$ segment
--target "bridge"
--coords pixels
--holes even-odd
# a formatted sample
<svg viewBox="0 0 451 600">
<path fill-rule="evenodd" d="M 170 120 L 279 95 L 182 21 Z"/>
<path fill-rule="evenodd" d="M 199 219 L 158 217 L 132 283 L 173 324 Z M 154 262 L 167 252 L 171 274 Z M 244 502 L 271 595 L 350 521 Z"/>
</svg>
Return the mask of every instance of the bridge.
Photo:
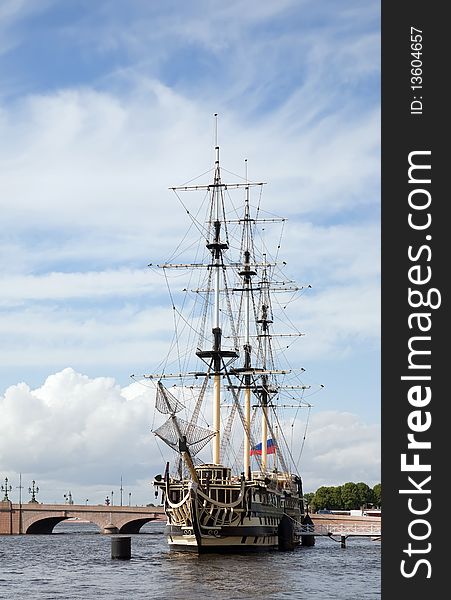
<svg viewBox="0 0 451 600">
<path fill-rule="evenodd" d="M 90 522 L 98 526 L 101 533 L 105 534 L 126 533 L 138 533 L 142 526 L 147 522 L 164 518 L 163 507 L 117 506 L 95 505 L 43 504 L 36 502 L 31 502 L 24 504 L 15 504 L 10 501 L 2 501 L 0 505 L 0 535 L 41 534 L 50 534 L 59 522 L 69 519 L 77 519 Z"/>
</svg>

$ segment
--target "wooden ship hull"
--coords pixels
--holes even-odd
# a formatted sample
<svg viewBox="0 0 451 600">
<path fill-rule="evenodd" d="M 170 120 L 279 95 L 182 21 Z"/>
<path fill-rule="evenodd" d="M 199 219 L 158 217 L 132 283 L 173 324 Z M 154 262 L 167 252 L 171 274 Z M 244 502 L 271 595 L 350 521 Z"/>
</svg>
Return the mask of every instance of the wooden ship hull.
<svg viewBox="0 0 451 600">
<path fill-rule="evenodd" d="M 191 551 L 199 553 L 218 552 L 254 552 L 264 550 L 291 550 L 301 544 L 310 545 L 311 537 L 301 536 L 300 527 L 304 519 L 301 480 L 297 477 L 287 477 L 282 474 L 274 473 L 262 479 L 260 473 L 255 473 L 256 480 L 230 479 L 230 470 L 220 465 L 205 465 L 197 470 L 199 484 L 192 481 L 175 481 L 166 476 L 164 480 L 154 482 L 163 492 L 165 511 L 168 519 L 165 532 L 170 550 Z"/>
</svg>

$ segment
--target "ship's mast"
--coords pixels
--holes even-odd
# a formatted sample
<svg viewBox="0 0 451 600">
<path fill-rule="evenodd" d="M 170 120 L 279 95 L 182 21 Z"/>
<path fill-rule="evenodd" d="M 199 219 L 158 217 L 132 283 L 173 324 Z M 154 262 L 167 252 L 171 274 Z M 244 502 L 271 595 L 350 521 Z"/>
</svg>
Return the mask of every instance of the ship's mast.
<svg viewBox="0 0 451 600">
<path fill-rule="evenodd" d="M 251 352 L 252 348 L 250 342 L 250 319 L 251 297 L 251 277 L 257 274 L 250 266 L 250 261 L 251 255 L 250 251 L 252 238 L 251 237 L 251 223 L 249 205 L 249 187 L 246 187 L 245 209 L 244 220 L 244 238 L 243 267 L 239 274 L 243 278 L 244 302 L 244 343 L 243 347 L 244 353 L 244 370 L 248 372 L 251 368 Z M 245 418 L 244 425 L 244 472 L 246 477 L 250 478 L 250 437 L 251 415 L 251 378 L 250 374 L 244 374 L 244 414 Z"/>
<path fill-rule="evenodd" d="M 262 365 L 263 369 L 268 369 L 269 341 L 269 326 L 272 321 L 270 313 L 269 292 L 269 282 L 267 276 L 267 271 L 265 266 L 263 273 L 262 282 L 262 294 L 261 315 L 258 322 L 261 326 L 262 354 Z M 262 383 L 260 397 L 262 409 L 261 440 L 262 445 L 261 466 L 262 472 L 267 471 L 267 446 L 268 424 L 268 388 L 269 380 L 267 374 L 262 374 Z"/>
<path fill-rule="evenodd" d="M 212 324 L 213 342 L 212 354 L 213 362 L 213 429 L 215 432 L 215 436 L 213 440 L 213 463 L 220 464 L 220 435 L 221 413 L 220 409 L 221 395 L 221 373 L 222 363 L 221 340 L 222 334 L 220 318 L 220 286 L 222 267 L 223 262 L 222 257 L 222 252 L 228 248 L 228 244 L 221 241 L 221 224 L 222 190 L 219 159 L 219 146 L 215 146 L 215 151 L 216 155 L 214 181 L 212 195 L 213 208 L 212 215 L 214 218 L 212 234 L 214 240 L 207 243 L 207 248 L 211 251 L 214 287 L 214 303 Z"/>
<path fill-rule="evenodd" d="M 252 369 L 251 362 L 251 338 L 252 276 L 256 275 L 253 251 L 252 227 L 256 220 L 250 217 L 249 198 L 249 186 L 262 186 L 265 182 L 249 182 L 246 175 L 246 182 L 224 184 L 221 180 L 220 155 L 216 130 L 214 174 L 212 183 L 197 185 L 184 185 L 170 188 L 178 195 L 178 191 L 205 190 L 209 195 L 209 215 L 207 223 L 208 229 L 206 246 L 211 256 L 207 264 L 202 263 L 180 264 L 165 263 L 158 266 L 164 269 L 205 268 L 210 270 L 209 282 L 206 296 L 205 317 L 207 313 L 207 305 L 211 306 L 211 326 L 212 336 L 210 348 L 203 348 L 204 334 L 195 354 L 209 367 L 205 373 L 197 371 L 189 374 L 197 377 L 202 375 L 213 380 L 212 413 L 212 426 L 214 433 L 212 440 L 212 462 L 220 465 L 221 457 L 221 380 L 227 368 L 238 356 L 237 340 L 234 348 L 223 348 L 222 343 L 223 334 L 222 323 L 223 308 L 222 301 L 223 290 L 228 294 L 225 272 L 226 268 L 239 268 L 243 283 L 245 322 L 245 330 L 243 348 L 244 361 L 243 368 L 234 371 L 244 371 L 245 414 L 240 413 L 245 431 L 245 466 L 246 476 L 250 478 L 250 422 Z M 227 225 L 236 221 L 226 219 L 224 203 L 224 190 L 244 188 L 246 193 L 245 214 L 244 219 L 239 219 L 239 223 L 244 224 L 244 231 L 242 239 L 242 256 L 239 264 L 235 263 L 224 264 L 224 253 L 229 247 Z M 144 376 L 150 378 L 180 377 L 184 374 L 159 373 Z M 227 311 L 234 331 L 229 297 L 227 295 Z"/>
</svg>

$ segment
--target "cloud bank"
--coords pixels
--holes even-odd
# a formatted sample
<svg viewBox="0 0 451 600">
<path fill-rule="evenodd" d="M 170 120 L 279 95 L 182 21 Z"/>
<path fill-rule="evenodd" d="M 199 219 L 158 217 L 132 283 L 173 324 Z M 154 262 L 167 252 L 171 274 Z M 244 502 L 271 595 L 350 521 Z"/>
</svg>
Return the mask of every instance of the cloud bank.
<svg viewBox="0 0 451 600">
<path fill-rule="evenodd" d="M 33 389 L 22 383 L 9 387 L 0 399 L 0 462 L 3 466 L 1 475 L 7 477 L 16 486 L 21 472 L 25 483 L 34 479 L 40 485 L 40 501 L 62 501 L 63 494 L 71 490 L 73 496 L 80 501 L 86 496 L 93 502 L 102 503 L 106 494 L 113 489 L 117 499 L 121 476 L 128 492 L 132 492 L 134 502 L 144 504 L 152 501 L 153 489 L 150 482 L 154 475 L 163 470 L 168 454 L 150 431 L 154 421 L 154 389 L 137 381 L 122 388 L 113 378 L 102 377 L 92 378 L 67 368 L 62 371 L 49 376 L 39 388 Z M 321 485 L 337 485 L 349 480 L 365 481 L 371 485 L 380 480 L 378 426 L 363 424 L 356 415 L 336 411 L 313 414 L 300 464 L 306 491 L 315 489 Z M 293 456 L 298 457 L 304 432 L 299 424 L 294 433 Z M 11 496 L 17 500 L 17 489 Z"/>
</svg>

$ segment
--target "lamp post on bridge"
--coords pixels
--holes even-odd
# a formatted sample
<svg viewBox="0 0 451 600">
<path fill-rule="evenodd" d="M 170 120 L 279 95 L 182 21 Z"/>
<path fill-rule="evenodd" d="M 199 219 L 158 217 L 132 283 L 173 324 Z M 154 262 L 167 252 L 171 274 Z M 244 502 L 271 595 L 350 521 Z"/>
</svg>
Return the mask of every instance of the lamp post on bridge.
<svg viewBox="0 0 451 600">
<path fill-rule="evenodd" d="M 23 490 L 22 481 L 22 475 L 20 472 L 19 477 L 19 486 L 17 486 L 17 489 L 19 489 L 19 534 L 23 534 L 23 525 L 22 504 L 22 488 Z"/>
<path fill-rule="evenodd" d="M 114 506 L 114 491 L 111 491 L 111 506 Z"/>
<path fill-rule="evenodd" d="M 31 500 L 28 502 L 33 503 L 37 503 L 36 496 L 39 492 L 39 488 L 36 484 L 35 480 L 32 481 L 32 486 L 28 488 L 28 493 L 31 494 Z"/>
<path fill-rule="evenodd" d="M 128 505 L 131 506 L 131 500 L 132 492 L 129 492 L 128 497 L 129 495 L 129 498 Z"/>
<path fill-rule="evenodd" d="M 120 482 L 121 482 L 120 489 L 120 506 L 124 505 L 123 504 L 123 490 L 122 481 L 122 477 L 121 475 Z"/>
<path fill-rule="evenodd" d="M 4 492 L 4 497 L 2 501 L 5 502 L 9 502 L 8 492 L 12 491 L 12 486 L 8 484 L 8 479 L 9 478 L 5 477 L 5 483 L 1 485 L 1 491 Z"/>
<path fill-rule="evenodd" d="M 22 475 L 20 472 L 19 477 L 19 486 L 16 486 L 19 491 L 19 504 L 21 507 L 22 503 L 22 488 L 23 490 L 22 481 Z"/>
</svg>

